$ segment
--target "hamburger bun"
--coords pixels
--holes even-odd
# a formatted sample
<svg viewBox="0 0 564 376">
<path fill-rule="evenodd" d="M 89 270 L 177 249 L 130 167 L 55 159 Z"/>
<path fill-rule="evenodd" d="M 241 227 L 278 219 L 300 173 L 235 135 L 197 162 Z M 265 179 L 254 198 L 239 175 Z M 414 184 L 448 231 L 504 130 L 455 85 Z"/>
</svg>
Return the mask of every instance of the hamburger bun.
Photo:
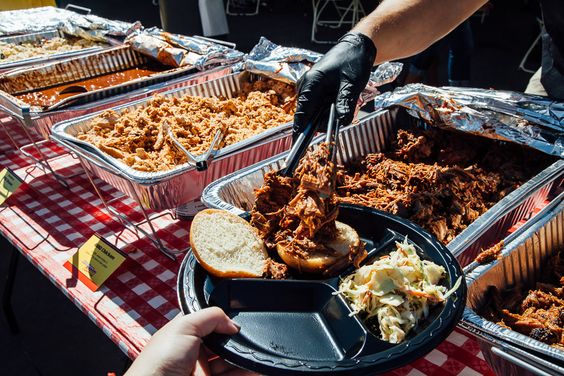
<svg viewBox="0 0 564 376">
<path fill-rule="evenodd" d="M 263 241 L 252 226 L 246 221 L 240 217 L 225 211 L 211 209 L 207 209 L 200 212 L 194 217 L 190 230 L 190 242 L 193 253 L 202 267 L 211 274 L 218 277 L 230 278 L 261 277 L 265 272 L 268 255 Z"/>
<path fill-rule="evenodd" d="M 313 253 L 309 253 L 307 259 L 289 250 L 284 243 L 277 244 L 277 252 L 280 257 L 290 268 L 295 269 L 301 272 L 315 274 L 322 274 L 335 269 L 336 266 L 344 266 L 348 265 L 348 261 L 349 253 L 353 250 L 358 249 L 363 245 L 357 232 L 350 226 L 336 220 L 337 236 L 332 240 L 323 244 L 331 248 L 337 252 L 330 255 L 321 252 Z"/>
</svg>

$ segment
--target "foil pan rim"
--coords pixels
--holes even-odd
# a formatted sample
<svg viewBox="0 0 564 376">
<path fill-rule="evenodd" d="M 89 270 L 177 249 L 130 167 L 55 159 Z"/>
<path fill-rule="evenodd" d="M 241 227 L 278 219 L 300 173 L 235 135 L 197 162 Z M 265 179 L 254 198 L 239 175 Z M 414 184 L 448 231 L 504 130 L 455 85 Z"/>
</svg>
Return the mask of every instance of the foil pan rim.
<svg viewBox="0 0 564 376">
<path fill-rule="evenodd" d="M 549 205 L 541 210 L 537 215 L 534 220 L 530 221 L 519 228 L 512 234 L 508 235 L 504 240 L 504 245 L 501 251 L 502 258 L 506 257 L 512 253 L 528 239 L 532 237 L 535 233 L 561 212 L 564 211 L 564 192 L 563 192 L 553 199 Z M 468 287 L 481 276 L 503 261 L 498 259 L 486 264 L 471 264 L 466 267 L 464 271 L 469 280 Z M 555 162 L 564 168 L 564 160 L 560 160 Z M 564 176 L 564 171 L 560 174 Z"/>
<path fill-rule="evenodd" d="M 98 115 L 107 110 L 121 111 L 127 108 L 147 103 L 151 98 L 143 98 L 114 107 L 92 113 L 70 120 L 61 122 L 53 126 L 52 131 L 52 135 L 54 139 L 62 139 L 67 141 L 77 148 L 95 158 L 102 163 L 101 159 L 108 164 L 115 172 L 120 174 L 127 179 L 139 184 L 148 185 L 155 184 L 161 181 L 167 180 L 196 168 L 188 163 L 183 164 L 169 170 L 153 172 L 143 172 L 134 169 L 122 162 L 100 151 L 92 145 L 84 142 L 67 133 L 67 129 L 93 118 Z M 209 162 L 213 163 L 213 159 L 220 159 L 236 153 L 263 140 L 271 138 L 282 137 L 288 133 L 292 128 L 293 122 L 288 122 L 269 129 L 253 136 L 222 148 L 217 153 Z M 244 71 L 228 74 L 217 79 L 219 80 L 235 79 L 248 72 Z M 163 92 L 158 94 L 164 96 L 169 95 L 189 89 L 187 87 L 182 87 Z M 81 147 L 80 144 L 84 144 L 87 148 Z"/>
<path fill-rule="evenodd" d="M 186 163 L 177 166 L 170 170 L 153 172 L 145 172 L 134 169 L 122 162 L 110 156 L 107 156 L 92 145 L 77 139 L 73 136 L 66 133 L 66 127 L 59 126 L 67 124 L 69 127 L 73 125 L 72 122 L 63 122 L 54 126 L 52 130 L 53 138 L 69 141 L 71 145 L 78 149 L 83 153 L 89 154 L 100 160 L 104 160 L 115 172 L 136 183 L 145 185 L 149 185 L 173 178 L 187 171 L 196 169 L 196 167 Z M 213 159 L 207 161 L 212 164 L 214 160 L 223 158 L 242 150 L 247 147 L 252 147 L 255 143 L 267 138 L 278 136 L 282 136 L 292 129 L 292 123 L 290 122 L 278 126 L 236 143 L 228 146 L 219 150 Z M 82 145 L 87 146 L 91 151 L 80 146 Z M 69 142 L 66 146 L 70 148 Z M 100 113 L 106 110 L 102 110 Z"/>
</svg>

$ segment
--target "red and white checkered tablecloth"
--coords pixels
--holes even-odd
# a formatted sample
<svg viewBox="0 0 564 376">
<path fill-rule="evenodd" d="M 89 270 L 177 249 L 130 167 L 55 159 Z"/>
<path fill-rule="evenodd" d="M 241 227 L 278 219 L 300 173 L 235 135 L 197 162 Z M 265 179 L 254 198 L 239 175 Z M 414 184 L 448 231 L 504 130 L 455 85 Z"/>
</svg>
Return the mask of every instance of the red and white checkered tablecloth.
<svg viewBox="0 0 564 376">
<path fill-rule="evenodd" d="M 24 141 L 18 125 L 4 121 L 4 127 L 0 127 L 0 169 L 8 167 L 26 182 L 0 208 L 0 232 L 12 243 L 54 284 L 118 345 L 130 358 L 135 358 L 155 331 L 179 313 L 176 294 L 176 278 L 182 256 L 175 262 L 166 257 L 145 237 L 138 237 L 107 213 L 86 176 L 81 171 L 81 164 L 52 142 L 44 143 L 44 149 L 58 173 L 68 176 L 79 173 L 68 179 L 70 189 L 65 188 L 10 145 L 7 132 L 18 142 Z M 440 345 L 423 358 L 390 374 L 398 375 L 492 375 L 475 340 L 457 329 Z M 97 292 L 93 292 L 62 266 L 95 231 L 127 253 L 127 259 Z M 167 248 L 177 250 L 187 248 L 189 222 L 162 217 L 155 222 L 158 234 Z M 140 221 L 143 215 L 130 198 L 120 198 L 114 206 L 134 221 Z M 120 193 L 102 181 L 96 181 L 98 188 L 110 197 L 119 197 Z"/>
</svg>

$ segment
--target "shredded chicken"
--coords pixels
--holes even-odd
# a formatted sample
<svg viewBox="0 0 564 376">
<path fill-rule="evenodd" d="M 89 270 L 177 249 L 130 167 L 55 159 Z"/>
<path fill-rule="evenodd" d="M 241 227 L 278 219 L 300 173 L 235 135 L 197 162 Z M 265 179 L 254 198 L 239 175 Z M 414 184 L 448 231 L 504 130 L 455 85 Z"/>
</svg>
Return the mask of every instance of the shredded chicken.
<svg viewBox="0 0 564 376">
<path fill-rule="evenodd" d="M 338 195 L 341 202 L 363 205 L 390 212 L 413 221 L 432 233 L 445 245 L 482 214 L 538 171 L 549 163 L 549 158 L 537 152 L 512 145 L 500 145 L 490 140 L 452 132 L 431 129 L 427 130 L 399 130 L 390 152 L 370 154 L 360 161 L 349 164 L 339 171 Z"/>
<path fill-rule="evenodd" d="M 258 229 L 268 248 L 272 250 L 279 244 L 283 245 L 289 252 L 293 252 L 300 257 L 307 258 L 309 254 L 321 252 L 330 255 L 337 252 L 324 244 L 335 238 L 337 232 L 335 222 L 338 215 L 338 203 L 335 191 L 336 166 L 329 159 L 329 145 L 323 142 L 314 149 L 307 152 L 300 162 L 293 177 L 284 177 L 275 172 L 266 173 L 264 185 L 255 192 L 256 196 L 255 204 L 251 213 L 251 224 Z M 338 268 L 332 268 L 325 273 L 332 274 L 347 265 L 353 264 L 357 266 L 366 256 L 366 252 L 362 243 L 361 246 L 350 251 L 348 259 L 338 264 Z"/>
<path fill-rule="evenodd" d="M 563 335 L 564 327 L 564 249 L 550 259 L 543 274 L 544 278 L 536 284 L 536 289 L 528 291 L 525 297 L 521 287 L 506 289 L 502 292 L 493 286 L 489 289 L 486 303 L 483 306 L 482 314 L 488 319 L 506 327 L 558 348 L 564 350 L 564 340 Z"/>
<path fill-rule="evenodd" d="M 156 96 L 146 105 L 119 114 L 111 110 L 106 111 L 91 121 L 91 126 L 77 135 L 79 139 L 90 143 L 111 156 L 140 171 L 165 171 L 187 162 L 185 154 L 176 147 L 162 127 L 165 120 L 178 141 L 190 152 L 197 155 L 202 154 L 208 150 L 218 129 L 223 130 L 225 136 L 220 147 L 225 147 L 285 123 L 292 121 L 295 104 L 295 96 L 293 87 L 273 80 L 267 80 L 244 85 L 240 96 L 231 99 L 221 98 L 207 98 L 187 95 L 180 98 Z"/>
</svg>

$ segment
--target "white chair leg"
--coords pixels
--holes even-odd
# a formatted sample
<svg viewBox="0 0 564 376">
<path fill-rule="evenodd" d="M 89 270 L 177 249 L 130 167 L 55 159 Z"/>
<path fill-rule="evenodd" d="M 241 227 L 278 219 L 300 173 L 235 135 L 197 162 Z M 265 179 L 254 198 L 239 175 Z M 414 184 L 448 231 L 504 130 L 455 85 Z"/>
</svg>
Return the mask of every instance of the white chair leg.
<svg viewBox="0 0 564 376">
<path fill-rule="evenodd" d="M 522 59 L 519 65 L 518 69 L 520 69 L 528 73 L 535 74 L 536 70 L 527 69 L 525 65 L 529 57 L 533 50 L 540 41 L 541 40 L 542 30 L 544 26 L 544 23 L 542 19 L 538 18 L 537 17 L 537 21 L 541 30 L 541 31 L 528 49 Z"/>
<path fill-rule="evenodd" d="M 519 65 L 519 69 L 520 69 L 528 73 L 534 73 L 537 71 L 535 70 L 531 70 L 525 67 L 526 61 L 527 61 L 529 56 L 532 52 L 536 45 L 540 40 L 541 38 L 541 34 L 539 34 L 526 52 L 524 56 Z"/>
<path fill-rule="evenodd" d="M 353 26 L 366 14 L 362 5 L 361 0 L 351 0 L 346 7 L 337 2 L 340 0 L 312 0 L 313 14 L 311 37 L 311 41 L 314 43 L 334 44 L 336 41 L 321 41 L 316 38 L 316 34 L 318 30 L 318 26 L 323 26 L 336 29 L 343 27 L 346 24 L 351 24 Z M 337 13 L 337 19 L 328 19 L 322 20 L 321 15 L 330 3 L 333 5 Z M 350 16 L 350 20 L 346 19 Z"/>
</svg>

